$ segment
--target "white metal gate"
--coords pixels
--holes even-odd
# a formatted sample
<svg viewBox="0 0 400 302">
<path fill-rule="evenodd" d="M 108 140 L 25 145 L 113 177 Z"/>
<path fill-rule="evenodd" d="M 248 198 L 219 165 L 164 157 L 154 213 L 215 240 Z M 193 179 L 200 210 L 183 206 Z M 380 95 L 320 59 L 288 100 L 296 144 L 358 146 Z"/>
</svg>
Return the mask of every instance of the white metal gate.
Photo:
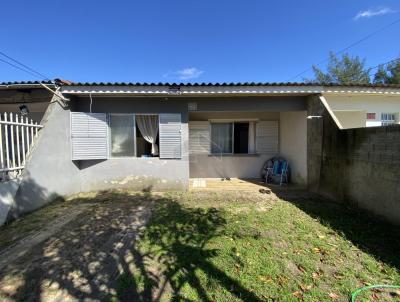
<svg viewBox="0 0 400 302">
<path fill-rule="evenodd" d="M 0 181 L 11 179 L 17 177 L 23 169 L 25 165 L 25 161 L 32 147 L 34 140 L 37 136 L 39 129 L 44 127 L 31 119 L 11 113 L 4 113 L 0 115 Z"/>
</svg>

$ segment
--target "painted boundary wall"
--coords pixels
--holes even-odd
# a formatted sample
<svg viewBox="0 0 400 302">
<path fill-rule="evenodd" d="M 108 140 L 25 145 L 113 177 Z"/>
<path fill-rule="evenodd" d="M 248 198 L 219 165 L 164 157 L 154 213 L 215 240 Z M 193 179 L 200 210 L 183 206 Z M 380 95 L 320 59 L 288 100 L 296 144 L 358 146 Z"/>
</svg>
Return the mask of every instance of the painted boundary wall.
<svg viewBox="0 0 400 302">
<path fill-rule="evenodd" d="M 335 200 L 355 206 L 368 211 L 393 223 L 400 224 L 400 124 L 386 127 L 379 127 L 339 130 L 329 115 L 318 101 L 318 97 L 310 97 L 308 107 L 308 115 L 322 115 L 323 118 L 308 121 L 308 167 L 309 189 Z"/>
</svg>

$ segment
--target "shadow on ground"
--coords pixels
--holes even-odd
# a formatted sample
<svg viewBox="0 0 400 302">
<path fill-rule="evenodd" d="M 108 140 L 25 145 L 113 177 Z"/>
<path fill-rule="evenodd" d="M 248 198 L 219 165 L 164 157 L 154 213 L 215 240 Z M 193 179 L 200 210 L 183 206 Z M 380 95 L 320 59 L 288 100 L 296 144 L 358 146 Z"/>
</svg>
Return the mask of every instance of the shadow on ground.
<svg viewBox="0 0 400 302">
<path fill-rule="evenodd" d="M 145 277 L 142 284 L 144 301 L 157 301 L 166 296 L 172 301 L 191 301 L 189 297 L 180 295 L 182 287 L 189 285 L 196 293 L 199 301 L 213 301 L 209 296 L 203 282 L 199 277 L 200 273 L 204 274 L 208 280 L 213 280 L 242 301 L 261 301 L 257 296 L 218 268 L 210 260 L 217 255 L 218 250 L 210 249 L 206 247 L 207 242 L 216 236 L 220 236 L 226 223 L 223 210 L 214 208 L 196 208 L 184 207 L 178 203 L 164 200 L 155 204 L 157 215 L 152 217 L 151 222 L 144 235 L 149 245 L 147 252 L 139 256 L 146 265 L 141 267 L 141 274 Z M 152 262 L 162 265 L 154 275 L 152 272 Z"/>
<path fill-rule="evenodd" d="M 127 273 L 129 264 L 127 254 L 134 244 L 139 230 L 145 223 L 149 215 L 149 208 L 155 199 L 147 195 L 141 194 L 131 194 L 120 192 L 102 192 L 97 195 L 89 198 L 80 198 L 49 206 L 53 208 L 47 218 L 48 224 L 42 224 L 42 230 L 29 234 L 22 241 L 38 243 L 32 246 L 26 246 L 29 251 L 2 269 L 0 275 L 0 297 L 2 301 L 59 301 L 104 300 L 116 294 L 116 279 L 123 273 Z M 76 208 L 80 209 L 71 220 L 55 233 L 51 234 L 52 224 L 58 224 L 58 219 L 68 215 Z M 17 227 L 31 217 L 27 216 L 22 219 L 11 223 L 7 228 Z M 39 238 L 48 230 L 49 236 L 39 243 L 32 239 Z M 43 210 L 43 215 L 47 215 L 46 207 L 30 215 L 40 214 Z M 17 242 L 14 247 L 22 244 Z"/>
<path fill-rule="evenodd" d="M 127 192 L 101 192 L 95 196 L 78 198 L 55 205 L 59 210 L 52 210 L 47 225 L 42 224 L 42 228 L 51 228 L 52 224 L 57 223 L 57 218 L 67 214 L 78 204 L 82 208 L 70 222 L 32 247 L 25 247 L 28 251 L 2 268 L 0 274 L 0 300 L 5 301 L 158 301 L 168 294 L 172 301 L 188 300 L 180 296 L 181 287 L 189 283 L 203 301 L 211 301 L 195 273 L 195 269 L 199 269 L 209 277 L 217 281 L 236 296 L 248 301 L 260 301 L 255 295 L 215 266 L 209 261 L 217 251 L 204 249 L 205 244 L 220 232 L 225 223 L 221 210 L 210 208 L 205 209 L 188 207 L 171 197 L 154 195 L 149 192 L 131 194 Z M 137 248 L 138 237 L 148 220 L 153 207 L 157 207 L 157 216 L 151 217 L 151 223 L 144 234 L 151 245 L 146 253 Z M 8 227 L 16 226 L 25 219 L 29 219 L 29 215 L 18 221 L 11 223 Z M 24 241 L 28 242 L 34 234 L 30 234 Z"/>
<path fill-rule="evenodd" d="M 400 227 L 386 222 L 371 214 L 363 210 L 358 209 L 349 206 L 344 203 L 337 203 L 331 202 L 326 199 L 314 194 L 303 191 L 290 190 L 290 188 L 284 188 L 276 187 L 271 189 L 278 197 L 293 204 L 300 209 L 323 224 L 337 231 L 342 237 L 347 239 L 360 249 L 385 263 L 395 267 L 400 271 L 400 257 L 398 257 L 400 250 Z"/>
</svg>

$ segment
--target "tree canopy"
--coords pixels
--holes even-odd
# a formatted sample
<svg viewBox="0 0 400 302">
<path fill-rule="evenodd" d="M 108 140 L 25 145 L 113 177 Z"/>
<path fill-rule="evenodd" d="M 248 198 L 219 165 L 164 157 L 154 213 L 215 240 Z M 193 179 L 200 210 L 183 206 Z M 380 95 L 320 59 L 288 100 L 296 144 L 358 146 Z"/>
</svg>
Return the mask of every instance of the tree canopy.
<svg viewBox="0 0 400 302">
<path fill-rule="evenodd" d="M 357 83 L 362 84 L 366 83 L 370 83 L 370 79 L 369 72 L 365 67 L 365 59 L 361 59 L 357 56 L 353 57 L 347 54 L 343 54 L 342 57 L 337 57 L 332 51 L 329 55 L 329 61 L 325 72 L 315 66 L 312 67 L 314 72 L 314 79 L 307 81 L 322 83 L 329 83 L 342 84 Z"/>
<path fill-rule="evenodd" d="M 400 84 L 400 59 L 397 60 L 390 63 L 385 66 L 383 65 L 379 66 L 377 73 L 375 75 L 374 79 L 374 83 L 381 84 Z"/>
</svg>

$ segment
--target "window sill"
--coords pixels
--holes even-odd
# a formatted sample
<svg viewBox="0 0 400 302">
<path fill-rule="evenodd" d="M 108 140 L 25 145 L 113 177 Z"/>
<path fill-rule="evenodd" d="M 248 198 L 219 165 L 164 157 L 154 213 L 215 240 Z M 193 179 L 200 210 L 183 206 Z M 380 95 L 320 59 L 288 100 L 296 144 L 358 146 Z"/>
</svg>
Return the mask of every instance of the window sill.
<svg viewBox="0 0 400 302">
<path fill-rule="evenodd" d="M 208 154 L 209 157 L 221 157 L 219 156 L 224 157 L 258 157 L 261 155 L 259 154 L 245 154 L 238 153 L 234 154 Z"/>
<path fill-rule="evenodd" d="M 132 156 L 128 156 L 126 157 L 110 157 L 107 159 L 112 160 L 139 160 L 137 159 L 144 160 L 150 160 L 159 159 L 158 155 L 157 157 L 138 157 Z"/>
</svg>

